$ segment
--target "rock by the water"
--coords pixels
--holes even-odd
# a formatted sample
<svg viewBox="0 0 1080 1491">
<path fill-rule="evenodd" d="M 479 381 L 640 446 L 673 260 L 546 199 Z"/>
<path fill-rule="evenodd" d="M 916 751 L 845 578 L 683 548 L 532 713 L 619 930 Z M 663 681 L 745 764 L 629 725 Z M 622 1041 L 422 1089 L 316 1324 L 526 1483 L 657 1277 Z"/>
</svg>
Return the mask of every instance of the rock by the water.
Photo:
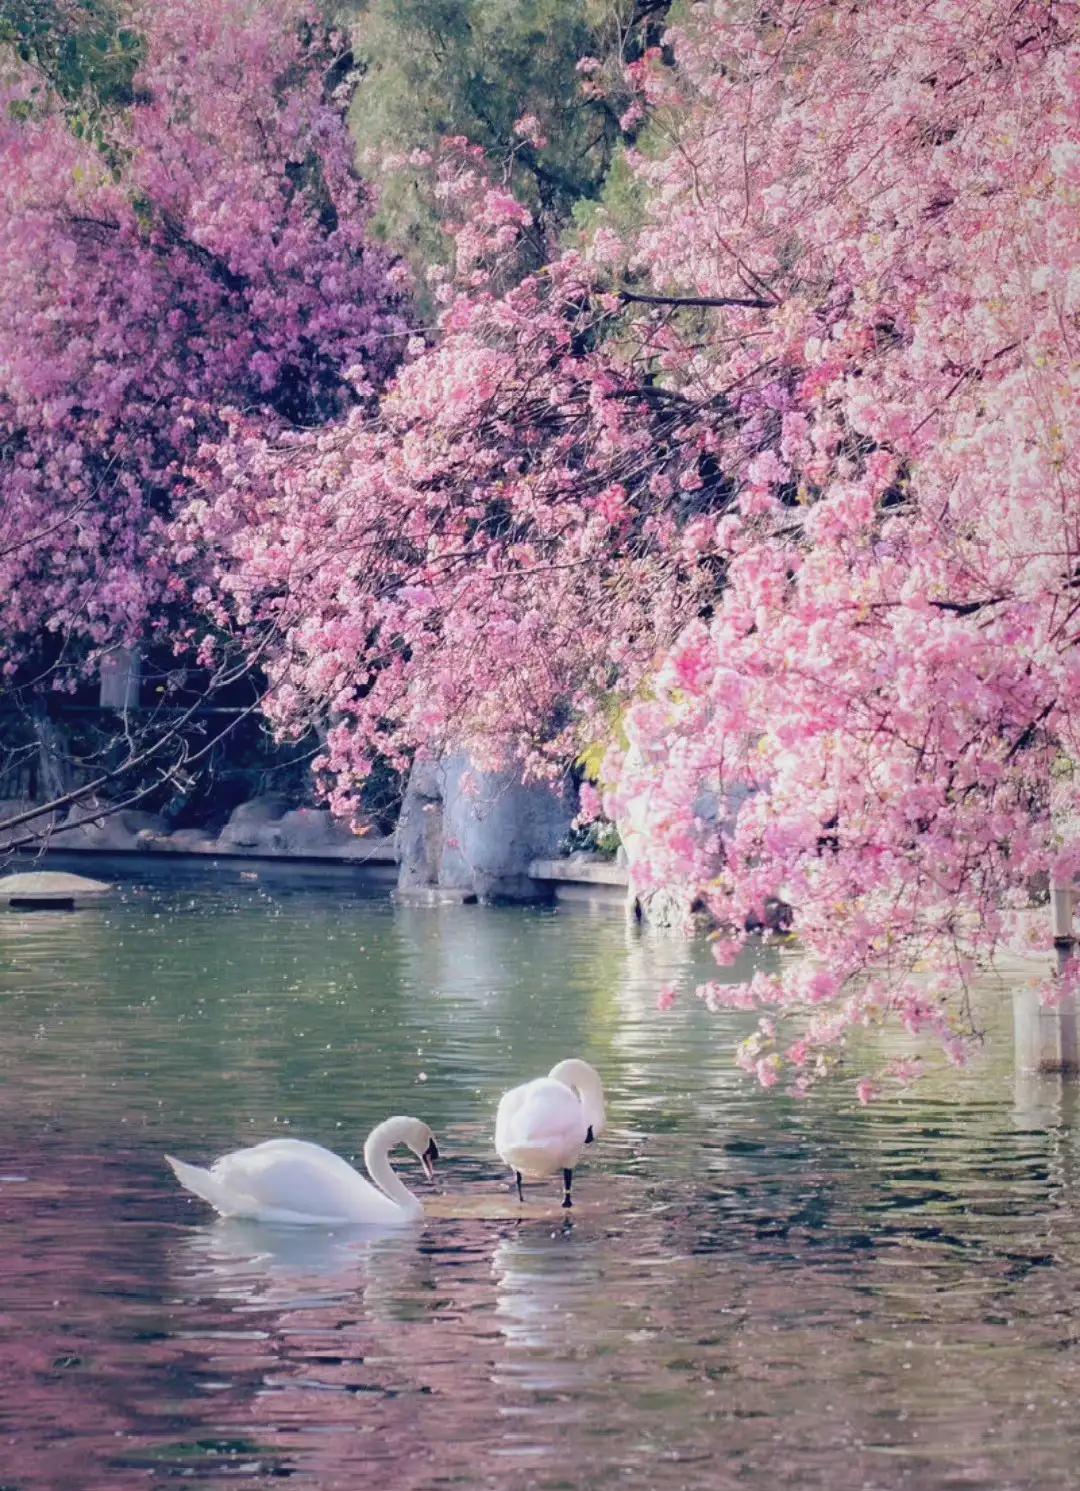
<svg viewBox="0 0 1080 1491">
<path fill-rule="evenodd" d="M 13 843 L 18 843 L 29 836 L 38 835 L 45 837 L 55 824 L 57 816 L 55 811 L 43 812 L 13 828 L 7 829 L 0 826 L 0 849 L 8 847 Z M 22 817 L 25 813 L 34 811 L 36 805 L 28 799 L 0 799 L 0 825 L 14 817 Z"/>
<path fill-rule="evenodd" d="M 328 809 L 311 807 L 293 808 L 284 815 L 276 826 L 284 841 L 285 852 L 299 856 L 323 856 L 329 850 L 355 848 L 359 837 L 347 824 L 334 818 Z"/>
<path fill-rule="evenodd" d="M 205 830 L 198 828 L 186 828 L 163 834 L 143 829 L 136 835 L 137 847 L 149 851 L 157 852 L 190 853 L 206 852 L 213 847 L 213 839 Z"/>
<path fill-rule="evenodd" d="M 425 886 L 467 892 L 482 902 L 535 900 L 544 897 L 550 890 L 528 873 L 533 859 L 553 857 L 569 829 L 575 806 L 565 786 L 523 781 L 517 770 L 484 771 L 459 751 L 436 764 L 419 762 L 413 769 L 398 825 L 399 889 L 412 901 Z"/>
<path fill-rule="evenodd" d="M 398 886 L 400 892 L 421 892 L 438 886 L 443 834 L 443 816 L 442 793 L 437 765 L 432 762 L 418 762 L 412 767 L 395 834 L 399 865 Z M 424 899 L 422 895 L 417 898 L 422 905 Z"/>
<path fill-rule="evenodd" d="M 290 807 L 285 798 L 269 795 L 242 804 L 235 809 L 217 841 L 220 848 L 229 851 L 246 849 L 259 854 L 304 857 L 340 857 L 357 850 L 359 837 L 348 825 L 334 818 L 328 809 L 312 807 Z"/>
<path fill-rule="evenodd" d="M 59 872 L 36 871 L 13 874 L 0 878 L 0 905 L 13 910 L 46 909 L 70 909 L 93 904 L 114 888 L 108 883 L 75 874 Z"/>
<path fill-rule="evenodd" d="M 252 848 L 264 846 L 270 836 L 267 831 L 288 812 L 290 805 L 287 798 L 278 794 L 268 794 L 241 804 L 234 809 L 220 836 L 220 843 L 224 846 L 231 846 Z"/>
<path fill-rule="evenodd" d="M 128 851 L 140 848 L 139 835 L 145 832 L 160 834 L 166 831 L 165 821 L 160 815 L 131 808 L 109 811 L 107 804 L 91 799 L 75 803 L 60 827 L 54 830 L 50 837 L 50 844 L 57 848 L 65 848 Z"/>
</svg>

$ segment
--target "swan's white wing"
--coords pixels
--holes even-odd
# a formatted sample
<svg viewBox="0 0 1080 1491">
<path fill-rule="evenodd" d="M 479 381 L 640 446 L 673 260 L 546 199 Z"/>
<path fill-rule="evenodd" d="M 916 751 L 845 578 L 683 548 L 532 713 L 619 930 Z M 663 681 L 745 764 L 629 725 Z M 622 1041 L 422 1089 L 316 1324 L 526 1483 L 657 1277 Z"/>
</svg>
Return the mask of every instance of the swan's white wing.
<svg viewBox="0 0 1080 1491">
<path fill-rule="evenodd" d="M 574 1166 L 585 1143 L 587 1125 L 580 1100 L 565 1084 L 548 1078 L 540 1078 L 508 1092 L 500 1102 L 496 1123 L 496 1149 L 507 1164 L 527 1175 L 541 1176 Z"/>
<path fill-rule="evenodd" d="M 209 1171 L 166 1155 L 165 1158 L 180 1184 L 187 1190 L 212 1206 L 223 1216 L 232 1216 L 250 1204 L 250 1199 L 245 1201 L 229 1192 L 218 1183 Z"/>
<path fill-rule="evenodd" d="M 510 1140 L 515 1116 L 525 1100 L 532 1083 L 526 1083 L 504 1093 L 499 1103 L 496 1116 L 495 1137 L 495 1146 L 498 1153 L 503 1156 L 504 1145 Z"/>
<path fill-rule="evenodd" d="M 259 1217 L 293 1220 L 304 1219 L 366 1221 L 379 1222 L 398 1218 L 401 1210 L 345 1161 L 322 1146 L 298 1140 L 279 1139 L 225 1155 L 213 1164 L 210 1174 L 224 1193 L 237 1198 L 250 1198 Z"/>
</svg>

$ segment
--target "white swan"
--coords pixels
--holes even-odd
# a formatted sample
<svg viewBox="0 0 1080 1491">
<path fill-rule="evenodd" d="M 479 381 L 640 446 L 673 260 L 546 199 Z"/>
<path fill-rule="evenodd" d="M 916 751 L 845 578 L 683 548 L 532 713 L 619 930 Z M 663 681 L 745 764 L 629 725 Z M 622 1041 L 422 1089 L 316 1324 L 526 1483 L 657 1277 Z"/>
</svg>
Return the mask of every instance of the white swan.
<svg viewBox="0 0 1080 1491">
<path fill-rule="evenodd" d="M 400 1116 L 387 1119 L 372 1131 L 364 1146 L 364 1164 L 379 1190 L 339 1156 L 317 1144 L 293 1139 L 277 1139 L 228 1153 L 206 1170 L 165 1155 L 180 1184 L 215 1208 L 221 1215 L 281 1223 L 327 1225 L 346 1223 L 393 1225 L 414 1221 L 423 1215 L 423 1206 L 396 1175 L 389 1162 L 390 1150 L 405 1143 L 420 1160 L 428 1179 L 433 1179 L 433 1164 L 439 1153 L 432 1130 L 418 1119 Z"/>
<path fill-rule="evenodd" d="M 562 1171 L 564 1187 L 563 1207 L 570 1207 L 573 1170 L 584 1146 L 600 1136 L 606 1123 L 602 1082 L 596 1070 L 584 1061 L 573 1057 L 556 1064 L 546 1078 L 539 1078 L 507 1091 L 500 1100 L 496 1117 L 495 1148 L 502 1159 L 514 1171 L 519 1197 L 523 1201 L 522 1178 L 543 1178 Z"/>
</svg>

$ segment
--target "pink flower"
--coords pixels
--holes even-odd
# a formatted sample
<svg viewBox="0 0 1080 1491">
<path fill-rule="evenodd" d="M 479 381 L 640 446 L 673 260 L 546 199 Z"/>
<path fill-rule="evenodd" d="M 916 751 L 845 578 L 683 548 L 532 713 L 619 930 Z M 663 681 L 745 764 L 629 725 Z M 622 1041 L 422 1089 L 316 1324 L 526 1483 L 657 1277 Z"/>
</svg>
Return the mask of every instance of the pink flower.
<svg viewBox="0 0 1080 1491">
<path fill-rule="evenodd" d="M 530 113 L 522 116 L 514 123 L 514 132 L 538 149 L 544 148 L 548 142 L 547 138 L 544 134 L 539 120 L 535 114 Z"/>
<path fill-rule="evenodd" d="M 776 1085 L 779 1079 L 780 1059 L 775 1053 L 761 1058 L 756 1061 L 754 1069 L 759 1084 L 764 1088 L 770 1088 Z"/>
<path fill-rule="evenodd" d="M 583 825 L 594 821 L 602 815 L 602 802 L 601 795 L 595 786 L 585 780 L 579 787 L 579 809 L 576 820 Z"/>
<path fill-rule="evenodd" d="M 656 1008 L 663 1013 L 667 1012 L 676 1004 L 678 997 L 678 990 L 673 984 L 665 984 L 659 989 L 656 1000 Z"/>
</svg>

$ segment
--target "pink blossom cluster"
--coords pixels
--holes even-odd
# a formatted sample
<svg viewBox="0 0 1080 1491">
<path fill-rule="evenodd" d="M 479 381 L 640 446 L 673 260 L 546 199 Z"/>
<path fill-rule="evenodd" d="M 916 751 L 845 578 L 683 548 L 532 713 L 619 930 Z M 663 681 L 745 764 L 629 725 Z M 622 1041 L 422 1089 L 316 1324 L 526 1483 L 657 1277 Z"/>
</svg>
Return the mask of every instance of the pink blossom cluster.
<svg viewBox="0 0 1080 1491">
<path fill-rule="evenodd" d="M 147 0 L 132 15 L 146 42 L 132 108 L 114 119 L 106 146 L 75 137 L 56 101 L 32 78 L 7 74 L 0 111 L 0 661 L 9 675 L 45 631 L 105 644 L 174 626 L 187 594 L 168 523 L 190 493 L 189 467 L 202 441 L 220 437 L 230 405 L 267 429 L 322 419 L 372 395 L 399 354 L 402 322 L 393 272 L 366 240 L 369 205 L 353 170 L 341 102 L 327 95 L 329 56 L 303 0 L 193 5 L 180 0 Z"/>
<path fill-rule="evenodd" d="M 1080 516 L 1080 254 L 1080 54 L 1075 13 L 1065 6 L 903 2 L 882 8 L 781 4 L 763 29 L 748 8 L 732 5 L 675 37 L 681 70 L 655 90 L 678 133 L 678 148 L 637 167 L 662 209 L 636 239 L 633 258 L 656 284 L 703 297 L 758 293 L 773 309 L 718 315 L 714 346 L 703 356 L 673 334 L 669 364 L 720 394 L 739 384 L 745 418 L 723 449 L 724 468 L 739 473 L 739 496 L 717 526 L 726 583 L 711 616 L 689 625 L 656 674 L 653 696 L 630 707 L 626 728 L 637 749 L 614 764 L 608 810 L 617 817 L 642 796 L 652 804 L 655 880 L 688 884 L 731 931 L 719 961 L 732 962 L 747 922 L 760 922 L 774 899 L 791 905 L 805 962 L 771 981 L 702 991 L 714 1003 L 763 1003 L 799 1017 L 795 1040 L 765 1027 L 743 1058 L 766 1084 L 787 1070 L 796 1086 L 834 1061 L 851 1030 L 886 1020 L 938 1038 L 950 1060 L 962 1060 L 970 1022 L 965 992 L 1002 937 L 1005 915 L 1039 878 L 1075 875 Z M 716 840 L 693 813 L 705 785 L 741 803 Z"/>
<path fill-rule="evenodd" d="M 475 290 L 473 261 L 463 269 L 466 291 L 452 284 L 438 343 L 403 366 L 374 417 L 359 407 L 342 423 L 285 442 L 238 422 L 205 471 L 205 489 L 217 496 L 194 504 L 180 524 L 192 552 L 208 543 L 218 557 L 218 591 L 233 618 L 281 638 L 271 663 L 270 717 L 287 734 L 324 719 L 328 747 L 316 767 L 330 785 L 332 806 L 348 813 L 376 755 L 402 765 L 416 748 L 436 755 L 467 740 L 480 760 L 528 758 L 540 769 L 575 755 L 586 728 L 599 732 L 602 701 L 616 679 L 624 687 L 648 678 L 653 660 L 673 638 L 695 589 L 672 556 L 671 520 L 651 497 L 647 508 L 627 496 L 656 458 L 649 434 L 651 416 L 624 375 L 597 376 L 597 359 L 576 345 L 596 319 L 575 260 L 571 259 L 503 294 Z M 616 468 L 628 479 L 623 499 L 616 499 L 610 475 Z"/>
</svg>

